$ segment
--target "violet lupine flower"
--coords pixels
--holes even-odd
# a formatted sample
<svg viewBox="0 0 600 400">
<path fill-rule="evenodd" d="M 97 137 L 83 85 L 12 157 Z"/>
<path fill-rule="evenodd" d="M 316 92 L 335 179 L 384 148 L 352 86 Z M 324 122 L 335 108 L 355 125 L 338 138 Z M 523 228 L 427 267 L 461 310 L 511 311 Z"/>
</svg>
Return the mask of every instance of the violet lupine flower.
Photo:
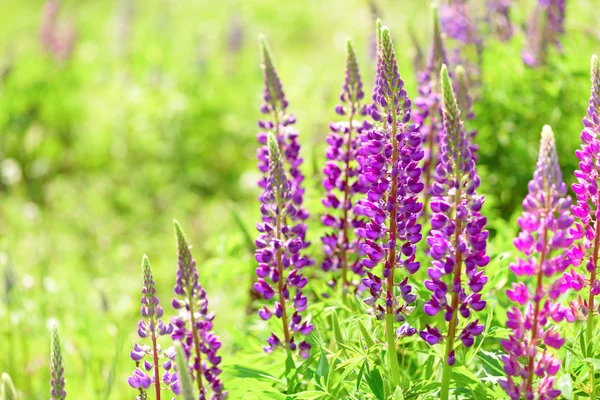
<svg viewBox="0 0 600 400">
<path fill-rule="evenodd" d="M 65 389 L 65 384 L 64 371 L 62 359 L 60 339 L 57 326 L 53 326 L 51 336 L 51 350 L 50 363 L 51 373 L 50 388 L 51 400 L 65 400 L 67 396 Z"/>
<path fill-rule="evenodd" d="M 346 75 L 340 99 L 342 103 L 336 106 L 336 113 L 347 119 L 343 122 L 330 123 L 330 132 L 327 138 L 328 148 L 326 154 L 328 160 L 323 170 L 324 176 L 323 185 L 326 191 L 322 202 L 329 210 L 322 218 L 323 224 L 334 230 L 321 238 L 325 255 L 322 267 L 324 271 L 340 271 L 342 289 L 346 292 L 353 279 L 348 278 L 349 269 L 360 276 L 364 275 L 364 269 L 360 260 L 361 246 L 354 232 L 358 228 L 364 226 L 363 217 L 354 214 L 354 197 L 358 194 L 367 194 L 368 184 L 362 176 L 362 158 L 359 151 L 363 133 L 373 126 L 364 119 L 361 123 L 359 117 L 366 115 L 366 106 L 361 105 L 364 95 L 363 87 L 353 46 L 348 39 L 347 46 Z"/>
<path fill-rule="evenodd" d="M 219 377 L 221 370 L 219 366 L 221 358 L 217 353 L 221 345 L 220 339 L 212 332 L 214 313 L 208 311 L 208 300 L 205 291 L 199 283 L 196 262 L 192 255 L 185 235 L 178 222 L 174 221 L 178 252 L 178 266 L 176 282 L 174 289 L 176 297 L 172 301 L 172 307 L 179 312 L 176 317 L 172 317 L 173 328 L 172 339 L 180 342 L 184 350 L 199 391 L 199 399 L 221 400 L 227 398 L 227 394 Z M 212 391 L 211 396 L 207 395 Z"/>
<path fill-rule="evenodd" d="M 473 82 L 478 82 L 481 74 L 481 70 L 483 43 L 476 21 L 471 12 L 472 8 L 466 0 L 448 0 L 446 4 L 440 5 L 440 18 L 441 30 L 450 39 L 447 43 L 451 45 L 450 56 L 451 63 L 455 65 L 462 65 L 468 72 Z M 473 47 L 476 53 L 473 56 Z"/>
<path fill-rule="evenodd" d="M 530 67 L 538 67 L 545 63 L 549 46 L 553 43 L 559 52 L 563 50 L 560 41 L 560 37 L 564 32 L 565 6 L 565 0 L 538 0 L 527 25 L 527 36 L 526 45 L 522 53 L 522 57 L 525 64 Z"/>
<path fill-rule="evenodd" d="M 274 299 L 272 306 L 264 305 L 257 314 L 264 320 L 269 320 L 273 314 L 282 321 L 283 333 L 283 342 L 274 332 L 267 340 L 268 346 L 264 347 L 265 352 L 270 353 L 280 346 L 293 352 L 297 350 L 302 358 L 308 358 L 310 346 L 304 339 L 298 345 L 295 340 L 297 334 L 308 336 L 312 331 L 314 326 L 302 318 L 301 313 L 307 309 L 307 297 L 303 295 L 302 290 L 309 281 L 302 274 L 302 269 L 309 264 L 309 260 L 300 254 L 304 246 L 302 233 L 304 229 L 302 221 L 291 225 L 287 223 L 294 220 L 298 211 L 295 204 L 291 188 L 293 184 L 288 180 L 277 140 L 273 134 L 269 132 L 267 161 L 269 169 L 264 192 L 261 197 L 261 207 L 262 221 L 256 225 L 260 234 L 255 243 L 257 248 L 255 258 L 259 264 L 256 270 L 258 279 L 254 286 L 255 290 L 267 301 Z M 292 294 L 291 288 L 296 288 Z"/>
<path fill-rule="evenodd" d="M 271 54 L 265 39 L 261 36 L 260 40 L 263 74 L 265 85 L 263 96 L 264 102 L 260 109 L 263 114 L 269 115 L 270 119 L 258 121 L 259 127 L 265 130 L 256 135 L 261 146 L 258 150 L 257 154 L 259 170 L 266 175 L 269 169 L 267 140 L 268 132 L 272 132 L 275 136 L 286 167 L 286 172 L 290 179 L 290 189 L 293 203 L 297 211 L 294 216 L 290 216 L 294 222 L 299 221 L 305 221 L 310 215 L 302 205 L 304 193 L 302 185 L 304 177 L 300 169 L 303 160 L 300 156 L 299 132 L 291 127 L 296 121 L 295 116 L 287 113 L 288 102 L 285 97 L 282 85 L 272 60 Z M 305 249 L 311 244 L 305 240 L 306 232 L 306 224 L 296 224 L 297 234 L 301 239 Z M 258 183 L 263 190 L 267 184 L 265 175 Z M 314 260 L 309 260 L 309 265 L 313 264 Z"/>
<path fill-rule="evenodd" d="M 437 7 L 432 7 L 432 16 L 431 41 L 428 59 L 425 69 L 418 74 L 419 88 L 419 96 L 414 100 L 417 110 L 413 121 L 419 125 L 424 148 L 423 171 L 425 188 L 424 205 L 425 213 L 428 203 L 435 167 L 437 163 L 439 148 L 439 132 L 443 129 L 442 122 L 441 90 L 438 72 L 443 64 L 448 64 L 446 53 L 442 39 L 439 25 Z"/>
<path fill-rule="evenodd" d="M 509 40 L 513 35 L 513 27 L 510 18 L 509 11 L 511 3 L 511 0 L 487 0 L 487 21 L 493 31 L 499 38 L 502 42 Z"/>
<path fill-rule="evenodd" d="M 398 284 L 394 281 L 396 269 L 404 267 L 410 275 L 416 272 L 421 264 L 415 259 L 416 245 L 421 239 L 421 225 L 416 221 L 423 207 L 418 197 L 424 186 L 421 180 L 421 168 L 419 164 L 422 159 L 421 140 L 417 125 L 409 123 L 411 116 L 411 103 L 399 74 L 391 36 L 387 27 L 381 27 L 380 32 L 381 39 L 375 95 L 375 103 L 369 111 L 377 126 L 366 133 L 362 151 L 368 155 L 363 173 L 370 186 L 366 198 L 360 200 L 356 207 L 355 213 L 364 215 L 368 221 L 363 228 L 358 229 L 358 233 L 363 240 L 363 251 L 366 257 L 361 261 L 368 271 L 363 283 L 369 288 L 370 296 L 364 302 L 373 307 L 372 312 L 379 319 L 386 319 L 386 333 L 390 366 L 393 376 L 398 368 L 394 345 L 397 333 L 393 329 L 394 321 L 403 323 L 412 310 L 416 298 L 406 278 Z M 376 276 L 371 270 L 383 263 L 383 277 Z M 412 329 L 404 327 L 402 333 L 415 333 Z M 401 296 L 395 295 L 398 287 Z"/>
<path fill-rule="evenodd" d="M 551 320 L 559 322 L 565 319 L 571 323 L 576 319 L 570 309 L 555 302 L 569 287 L 562 274 L 570 264 L 566 251 L 572 243 L 569 231 L 574 219 L 570 212 L 571 200 L 567 194 L 567 186 L 563 181 L 558 160 L 554 135 L 548 124 L 543 129 L 538 161 L 533 178 L 529 183 L 529 192 L 523 202 L 524 212 L 518 220 L 521 232 L 514 241 L 515 247 L 525 255 L 509 266 L 519 280 L 507 292 L 509 299 L 523 307 L 515 306 L 507 312 L 507 326 L 514 331 L 509 339 L 500 341 L 507 354 L 503 356 L 504 368 L 508 379 L 499 381 L 501 386 L 513 400 L 524 398 L 552 399 L 560 396 L 560 391 L 554 388 L 554 380 L 561 363 L 549 350 L 561 348 L 565 340 L 560 336 Z M 544 351 L 538 351 L 538 346 L 547 346 Z"/>
<path fill-rule="evenodd" d="M 432 213 L 431 221 L 432 229 L 427 241 L 430 247 L 429 254 L 433 258 L 432 265 L 428 270 L 429 279 L 424 282 L 426 288 L 432 292 L 432 296 L 424 305 L 425 312 L 431 316 L 443 311 L 445 320 L 448 324 L 445 359 L 450 366 L 454 364 L 454 341 L 458 337 L 467 348 L 474 343 L 474 337 L 482 333 L 484 327 L 480 324 L 478 319 L 472 317 L 472 311 L 477 312 L 482 311 L 486 304 L 480 293 L 487 280 L 482 269 L 477 268 L 487 266 L 490 257 L 486 255 L 486 244 L 489 232 L 485 230 L 486 218 L 479 213 L 485 198 L 475 193 L 480 183 L 461 118 L 461 114 L 447 69 L 444 64 L 441 71 L 441 78 L 443 98 L 443 124 L 444 128 L 441 132 L 441 141 L 440 161 L 436 168 L 436 181 L 432 186 L 432 197 L 430 205 Z M 441 333 L 438 326 L 421 332 L 421 337 L 432 345 L 441 341 Z M 465 321 L 460 335 L 460 319 Z"/>
<path fill-rule="evenodd" d="M 44 50 L 50 54 L 58 60 L 65 60 L 69 58 L 74 48 L 76 37 L 76 30 L 74 26 L 70 21 L 66 22 L 61 25 L 58 24 L 58 14 L 60 10 L 60 0 L 47 0 L 43 7 L 42 14 L 42 19 L 40 29 L 40 39 Z"/>
<path fill-rule="evenodd" d="M 162 382 L 169 388 L 174 374 L 170 371 L 172 367 L 174 352 L 172 347 L 163 352 L 157 341 L 159 337 L 172 334 L 174 326 L 170 323 L 164 324 L 162 320 L 163 310 L 156 295 L 156 290 L 149 259 L 145 254 L 142 260 L 142 274 L 143 280 L 141 304 L 141 313 L 142 317 L 137 326 L 137 333 L 140 339 L 150 338 L 150 346 L 136 343 L 129 356 L 136 364 L 136 369 L 128 379 L 129 386 L 140 391 L 139 399 L 146 399 L 146 391 L 153 383 L 155 387 L 156 398 L 160 400 L 161 382 L 159 359 L 165 359 L 161 366 L 164 371 Z"/>
</svg>

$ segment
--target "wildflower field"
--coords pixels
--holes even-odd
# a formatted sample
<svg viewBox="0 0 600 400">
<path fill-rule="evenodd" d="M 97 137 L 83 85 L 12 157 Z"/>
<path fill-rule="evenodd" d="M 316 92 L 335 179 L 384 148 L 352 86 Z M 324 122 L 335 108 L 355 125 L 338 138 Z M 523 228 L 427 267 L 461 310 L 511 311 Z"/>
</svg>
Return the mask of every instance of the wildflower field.
<svg viewBox="0 0 600 400">
<path fill-rule="evenodd" d="M 600 3 L 596 0 L 330 0 L 326 1 L 224 0 L 1 0 L 0 17 L 0 399 L 271 399 L 276 400 L 365 399 L 596 399 L 600 397 L 600 226 L 600 58 Z"/>
</svg>

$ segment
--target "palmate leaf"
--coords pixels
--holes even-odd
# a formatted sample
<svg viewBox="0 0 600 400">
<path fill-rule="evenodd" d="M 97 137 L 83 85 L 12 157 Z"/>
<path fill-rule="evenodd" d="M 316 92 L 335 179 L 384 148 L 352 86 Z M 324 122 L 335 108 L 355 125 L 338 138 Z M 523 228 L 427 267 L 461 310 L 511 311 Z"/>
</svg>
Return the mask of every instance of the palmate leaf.
<svg viewBox="0 0 600 400">
<path fill-rule="evenodd" d="M 317 381 L 321 382 L 321 378 L 323 378 L 324 379 L 326 384 L 328 383 L 329 379 L 329 375 L 330 369 L 328 361 L 326 356 L 323 350 L 321 350 L 321 354 L 320 357 L 315 373 L 316 373 Z"/>
<path fill-rule="evenodd" d="M 385 395 L 384 384 L 382 376 L 377 368 L 370 370 L 368 364 L 366 364 L 365 379 L 367 383 L 373 394 L 377 399 L 381 400 L 385 400 Z"/>
<path fill-rule="evenodd" d="M 359 365 L 363 363 L 366 363 L 367 357 L 363 355 L 351 358 L 340 363 L 336 369 L 339 370 L 343 370 L 340 380 L 344 381 L 351 373 L 355 372 Z"/>
<path fill-rule="evenodd" d="M 272 375 L 267 372 L 254 368 L 242 365 L 235 364 L 233 365 L 223 365 L 222 367 L 223 371 L 229 374 L 239 378 L 248 378 L 265 381 L 269 381 L 282 384 L 284 383 L 284 381 Z"/>
</svg>

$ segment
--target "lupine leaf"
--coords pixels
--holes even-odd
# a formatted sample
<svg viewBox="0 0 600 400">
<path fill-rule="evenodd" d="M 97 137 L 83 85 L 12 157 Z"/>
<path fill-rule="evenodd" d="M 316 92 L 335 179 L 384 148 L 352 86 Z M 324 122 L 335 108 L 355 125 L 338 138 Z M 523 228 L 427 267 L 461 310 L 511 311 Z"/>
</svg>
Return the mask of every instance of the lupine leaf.
<svg viewBox="0 0 600 400">
<path fill-rule="evenodd" d="M 358 326 L 360 330 L 364 340 L 367 347 L 370 348 L 374 346 L 375 342 L 363 322 L 359 319 L 358 321 L 357 319 Z"/>
<path fill-rule="evenodd" d="M 571 378 L 569 374 L 564 374 L 564 375 L 560 377 L 557 381 L 556 385 L 557 387 L 561 392 L 561 396 L 567 400 L 571 400 L 573 397 L 573 383 Z"/>
<path fill-rule="evenodd" d="M 181 345 L 176 345 L 176 361 L 178 370 L 178 374 L 181 388 L 182 392 L 182 396 L 184 400 L 194 400 L 194 390 L 192 384 L 192 380 L 190 375 L 187 361 Z"/>
<path fill-rule="evenodd" d="M 327 358 L 323 350 L 321 350 L 321 353 L 319 361 L 316 370 L 316 375 L 319 381 L 320 381 L 321 378 L 324 378 L 326 383 L 328 382 L 330 368 L 329 365 Z"/>
<path fill-rule="evenodd" d="M 334 331 L 334 335 L 337 343 L 340 344 L 344 344 L 345 340 L 340 327 L 339 322 L 335 309 L 332 313 L 331 317 L 332 321 L 332 326 Z"/>
</svg>

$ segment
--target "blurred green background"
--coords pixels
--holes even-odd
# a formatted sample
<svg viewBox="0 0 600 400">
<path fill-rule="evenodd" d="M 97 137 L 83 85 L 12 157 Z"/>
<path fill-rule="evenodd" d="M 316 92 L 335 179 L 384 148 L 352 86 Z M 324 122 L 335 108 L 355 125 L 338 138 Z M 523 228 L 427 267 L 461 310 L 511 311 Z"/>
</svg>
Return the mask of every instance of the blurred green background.
<svg viewBox="0 0 600 400">
<path fill-rule="evenodd" d="M 285 1 L 255 0 L 62 0 L 56 23 L 63 50 L 72 40 L 72 52 L 60 53 L 43 46 L 43 0 L 1 0 L 0 5 L 0 269 L 2 275 L 0 311 L 0 372 L 8 372 L 27 398 L 48 398 L 49 325 L 57 321 L 62 333 L 68 393 L 79 398 L 132 398 L 125 379 L 135 367 L 128 357 L 139 315 L 141 257 L 146 252 L 152 263 L 160 297 L 167 311 L 175 278 L 176 256 L 171 220 L 176 217 L 186 231 L 200 268 L 200 279 L 217 314 L 215 329 L 224 341 L 224 361 L 246 344 L 258 349 L 267 332 L 254 316 L 245 317 L 254 264 L 248 241 L 232 209 L 252 236 L 258 215 L 255 160 L 257 124 L 262 88 L 256 38 L 260 32 L 266 34 L 301 134 L 307 179 L 307 203 L 312 215 L 309 235 L 313 240 L 312 252 L 318 254 L 320 175 L 329 121 L 336 119 L 333 109 L 343 80 L 345 40 L 349 35 L 355 43 L 366 88 L 371 87 L 374 66 L 369 54 L 374 21 L 368 0 Z M 478 129 L 479 164 L 492 232 L 509 239 L 516 230 L 512 222 L 533 171 L 542 126 L 549 123 L 555 131 L 565 178 L 570 181 L 577 161 L 574 155 L 589 94 L 589 58 L 600 51 L 600 32 L 596 0 L 568 0 L 564 54 L 551 53 L 548 65 L 535 70 L 524 67 L 520 55 L 524 40 L 523 27 L 534 1 L 513 1 L 511 12 L 516 32 L 512 40 L 502 43 L 488 35 L 484 24 L 483 85 L 470 127 Z M 411 26 L 424 49 L 428 41 L 428 9 L 426 0 L 376 0 L 378 14 L 392 31 L 402 73 L 411 97 L 416 97 L 413 44 L 408 33 Z M 495 241 L 495 252 L 512 251 L 510 241 Z M 474 7 L 483 11 L 484 0 L 474 0 Z"/>
</svg>

